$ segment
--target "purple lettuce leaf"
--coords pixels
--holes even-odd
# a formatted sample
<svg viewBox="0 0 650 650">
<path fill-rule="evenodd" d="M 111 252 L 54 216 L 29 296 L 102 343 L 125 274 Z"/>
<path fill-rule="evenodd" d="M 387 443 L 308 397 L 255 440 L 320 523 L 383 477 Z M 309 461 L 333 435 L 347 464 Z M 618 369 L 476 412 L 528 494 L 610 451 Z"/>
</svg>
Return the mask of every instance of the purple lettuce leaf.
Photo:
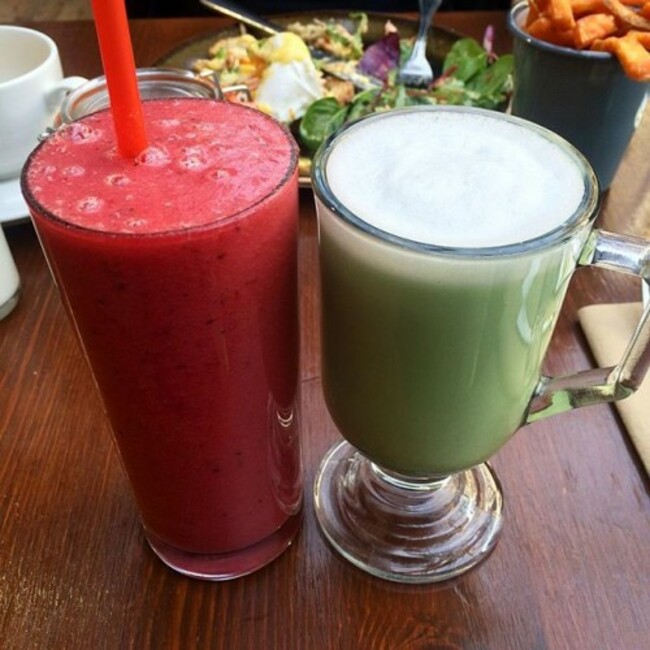
<svg viewBox="0 0 650 650">
<path fill-rule="evenodd" d="M 398 67 L 400 55 L 400 44 L 399 35 L 395 32 L 390 32 L 367 48 L 359 62 L 359 71 L 363 73 L 385 81 L 390 71 L 394 70 Z"/>
</svg>

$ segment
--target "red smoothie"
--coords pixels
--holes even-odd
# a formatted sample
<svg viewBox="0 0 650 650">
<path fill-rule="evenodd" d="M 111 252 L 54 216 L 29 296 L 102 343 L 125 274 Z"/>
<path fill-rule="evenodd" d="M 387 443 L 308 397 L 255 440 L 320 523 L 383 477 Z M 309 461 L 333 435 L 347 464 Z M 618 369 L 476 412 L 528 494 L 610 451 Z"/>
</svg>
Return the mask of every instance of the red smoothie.
<svg viewBox="0 0 650 650">
<path fill-rule="evenodd" d="M 151 545 L 164 561 L 184 573 L 217 579 L 249 573 L 279 554 L 290 542 L 299 524 L 301 489 L 297 413 L 298 355 L 297 276 L 297 148 L 287 131 L 261 112 L 223 102 L 177 98 L 143 103 L 150 147 L 134 161 L 117 155 L 110 113 L 99 112 L 60 130 L 34 151 L 23 174 L 23 186 L 41 242 L 96 379 Z"/>
</svg>

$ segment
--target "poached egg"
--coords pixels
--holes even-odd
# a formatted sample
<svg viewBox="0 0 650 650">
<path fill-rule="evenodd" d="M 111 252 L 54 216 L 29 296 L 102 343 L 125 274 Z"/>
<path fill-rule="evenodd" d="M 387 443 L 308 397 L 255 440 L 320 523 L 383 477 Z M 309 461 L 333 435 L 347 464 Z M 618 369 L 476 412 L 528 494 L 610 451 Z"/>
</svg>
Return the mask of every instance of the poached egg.
<svg viewBox="0 0 650 650">
<path fill-rule="evenodd" d="M 258 86 L 253 92 L 253 99 L 257 107 L 283 122 L 288 123 L 302 117 L 310 104 L 324 96 L 324 91 L 320 72 L 316 69 L 307 46 L 300 37 L 290 32 L 281 32 L 260 42 L 254 54 L 266 63 Z"/>
</svg>

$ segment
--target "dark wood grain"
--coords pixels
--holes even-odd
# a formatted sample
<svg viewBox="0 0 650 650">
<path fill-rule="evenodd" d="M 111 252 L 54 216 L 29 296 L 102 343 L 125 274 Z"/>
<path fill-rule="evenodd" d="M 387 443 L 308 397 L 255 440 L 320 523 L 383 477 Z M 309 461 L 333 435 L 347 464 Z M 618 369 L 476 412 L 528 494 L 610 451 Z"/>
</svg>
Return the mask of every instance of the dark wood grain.
<svg viewBox="0 0 650 650">
<path fill-rule="evenodd" d="M 319 364 L 316 228 L 311 195 L 304 191 L 301 202 L 302 430 L 307 503 L 304 527 L 294 545 L 275 562 L 251 576 L 229 583 L 213 584 L 181 578 L 164 567 L 148 549 L 88 371 L 77 348 L 30 224 L 12 225 L 5 229 L 23 281 L 23 296 L 14 314 L 0 322 L 0 647 L 4 649 L 115 648 L 405 649 L 462 648 L 469 650 L 615 649 L 642 650 L 650 638 L 650 515 L 648 481 L 613 408 L 601 405 L 538 423 L 520 432 L 493 460 L 505 490 L 506 518 L 503 536 L 489 560 L 464 577 L 436 587 L 407 587 L 384 582 L 363 574 L 332 552 L 318 532 L 310 499 L 311 484 L 320 458 L 338 436 L 322 401 Z M 555 374 L 589 367 L 593 362 L 576 320 L 576 309 L 587 303 L 638 299 L 638 283 L 609 273 L 582 270 L 575 275 L 546 365 Z M 602 224 L 619 232 L 647 232 L 650 216 L 648 151 L 650 146 L 650 125 L 646 118 L 603 205 Z M 219 19 L 133 21 L 133 37 L 138 65 L 147 65 L 184 38 L 223 26 Z M 58 41 L 67 73 L 93 76 L 101 72 L 92 23 L 38 23 Z M 488 23 L 495 24 L 500 51 L 510 47 L 502 14 L 441 14 L 439 23 L 479 37 Z"/>
</svg>

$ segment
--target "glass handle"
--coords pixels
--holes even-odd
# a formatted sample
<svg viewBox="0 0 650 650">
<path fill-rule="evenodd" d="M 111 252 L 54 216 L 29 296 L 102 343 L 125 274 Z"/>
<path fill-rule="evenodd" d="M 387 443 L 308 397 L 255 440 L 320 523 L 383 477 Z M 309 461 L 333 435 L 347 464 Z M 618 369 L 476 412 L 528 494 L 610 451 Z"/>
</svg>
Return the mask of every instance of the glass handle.
<svg viewBox="0 0 650 650">
<path fill-rule="evenodd" d="M 639 387 L 650 366 L 650 301 L 648 301 L 633 335 L 619 363 L 615 367 L 593 369 L 562 377 L 542 377 L 529 405 L 526 423 L 533 422 L 555 414 L 585 406 L 627 398 Z M 642 239 L 595 230 L 589 236 L 578 263 L 582 266 L 595 266 L 639 276 L 645 284 L 650 284 L 650 242 Z"/>
</svg>

